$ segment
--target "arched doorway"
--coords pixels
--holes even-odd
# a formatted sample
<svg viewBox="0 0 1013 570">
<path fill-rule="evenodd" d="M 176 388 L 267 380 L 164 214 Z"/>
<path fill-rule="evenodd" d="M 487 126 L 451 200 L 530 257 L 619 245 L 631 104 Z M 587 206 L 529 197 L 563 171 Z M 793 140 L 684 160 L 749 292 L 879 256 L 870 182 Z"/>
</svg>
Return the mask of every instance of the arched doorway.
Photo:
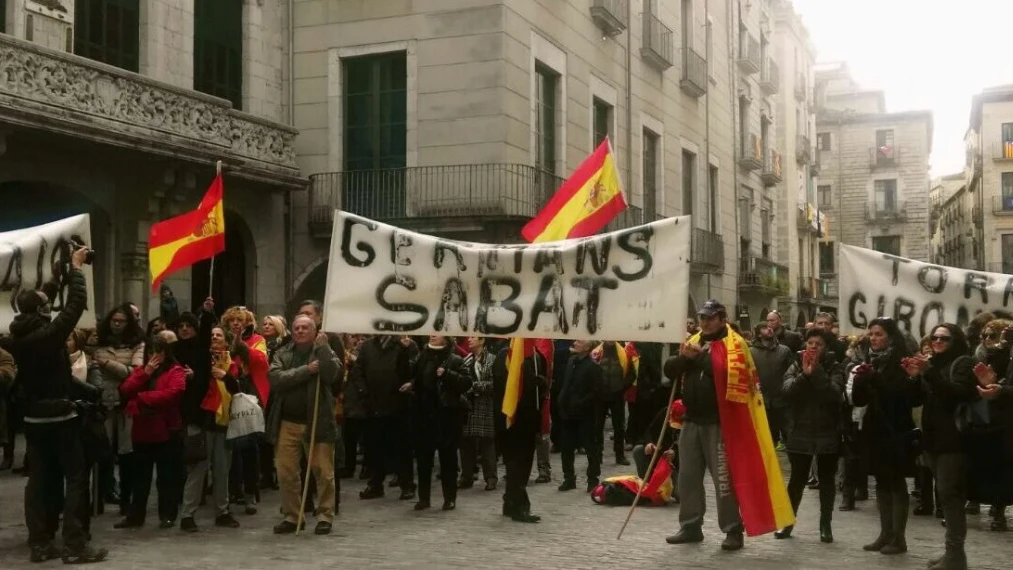
<svg viewBox="0 0 1013 570">
<path fill-rule="evenodd" d="M 309 273 L 297 286 L 287 306 L 288 315 L 294 315 L 298 310 L 298 305 L 305 300 L 311 299 L 323 301 L 325 295 L 326 289 L 328 262 L 325 260 L 312 269 Z"/>
<path fill-rule="evenodd" d="M 254 303 L 248 284 L 252 278 L 255 259 L 247 255 L 253 248 L 252 235 L 244 220 L 235 212 L 225 211 L 225 251 L 215 256 L 213 281 L 211 281 L 211 260 L 205 260 L 191 267 L 191 301 L 196 309 L 210 293 L 215 300 L 216 309 L 219 314 L 229 307 L 240 305 L 246 306 Z"/>
<path fill-rule="evenodd" d="M 31 181 L 9 181 L 0 183 L 0 232 L 41 225 L 84 213 L 90 215 L 91 241 L 90 246 L 96 253 L 93 269 L 95 304 L 94 310 L 97 316 L 101 314 L 111 305 L 108 297 L 112 288 L 109 282 L 111 268 L 115 267 L 114 250 L 112 246 L 111 219 L 105 210 L 85 195 L 75 190 L 51 183 Z"/>
</svg>

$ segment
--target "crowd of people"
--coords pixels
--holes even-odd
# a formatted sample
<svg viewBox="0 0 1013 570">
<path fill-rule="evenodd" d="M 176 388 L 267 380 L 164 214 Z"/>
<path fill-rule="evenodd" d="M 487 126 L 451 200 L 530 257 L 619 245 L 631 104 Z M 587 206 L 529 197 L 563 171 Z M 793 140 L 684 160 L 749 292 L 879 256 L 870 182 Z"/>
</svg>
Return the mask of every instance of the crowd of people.
<svg viewBox="0 0 1013 570">
<path fill-rule="evenodd" d="M 1009 366 L 1013 335 L 1012 322 L 981 314 L 966 330 L 944 323 L 919 344 L 888 319 L 875 319 L 860 338 L 840 338 L 832 315 L 821 313 L 803 332 L 786 331 L 776 311 L 752 331 L 739 331 L 718 301 L 708 301 L 686 328 L 698 341 L 672 345 L 592 340 L 525 342 L 514 417 L 501 414 L 509 380 L 510 339 L 322 333 L 322 306 L 310 299 L 290 321 L 279 314 L 258 319 L 248 307 L 219 308 L 210 297 L 194 312 L 179 312 L 169 291 L 163 290 L 162 314 L 143 326 L 137 306 L 127 302 L 111 310 L 90 331 L 76 327 L 85 305 L 84 255 L 78 251 L 65 271 L 67 288 L 62 311 L 52 314 L 52 292 L 29 290 L 17 295 L 18 315 L 0 342 L 0 441 L 6 445 L 0 470 L 13 468 L 15 431 L 25 432 L 26 516 L 32 561 L 99 562 L 109 553 L 91 545 L 91 515 L 109 505 L 119 509 L 118 530 L 146 525 L 152 484 L 156 485 L 158 526 L 197 533 L 199 506 L 212 500 L 216 527 L 239 528 L 236 509 L 255 516 L 263 492 L 279 492 L 281 517 L 273 532 L 283 535 L 303 530 L 307 515 L 315 520 L 314 534 L 328 535 L 340 508 L 342 480 L 361 479 L 360 501 L 380 499 L 392 488 L 417 511 L 431 509 L 433 472 L 440 485 L 443 511 L 455 510 L 459 492 L 483 480 L 485 492 L 499 489 L 499 460 L 506 466 L 502 514 L 519 523 L 538 522 L 525 488 L 536 469 L 535 485 L 553 481 L 550 453 L 561 454 L 560 492 L 577 489 L 576 458 L 586 457 L 585 489 L 590 493 L 600 484 L 607 424 L 610 420 L 615 463 L 626 466 L 633 458 L 637 475 L 646 479 L 653 454 L 672 465 L 681 530 L 667 541 L 674 544 L 703 541 L 704 471 L 710 470 L 718 487 L 718 516 L 726 551 L 743 548 L 743 529 L 735 494 L 727 483 L 714 377 L 722 372 L 710 358 L 712 345 L 732 333 L 747 338 L 764 398 L 772 437 L 791 465 L 787 493 L 796 512 L 806 487 L 819 490 L 821 541 L 833 542 L 831 517 L 840 485 L 842 512 L 869 498 L 867 479 L 874 477 L 881 534 L 864 549 L 888 554 L 905 553 L 910 478 L 919 501 L 912 513 L 944 519 L 947 547 L 933 569 L 965 568 L 965 513 L 989 504 L 994 517 L 993 530 L 1006 530 L 1004 507 L 1013 501 L 1013 367 Z M 671 417 L 670 394 L 680 404 L 680 431 L 670 430 L 658 446 L 660 427 Z M 775 533 L 777 539 L 792 537 L 790 526 Z M 62 522 L 63 549 L 53 545 Z"/>
</svg>

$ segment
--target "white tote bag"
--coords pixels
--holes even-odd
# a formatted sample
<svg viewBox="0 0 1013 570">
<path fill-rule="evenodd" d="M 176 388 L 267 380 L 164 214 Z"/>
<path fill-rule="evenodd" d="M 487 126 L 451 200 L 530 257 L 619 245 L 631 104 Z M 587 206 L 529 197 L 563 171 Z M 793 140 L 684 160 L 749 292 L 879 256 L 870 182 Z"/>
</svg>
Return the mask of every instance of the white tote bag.
<svg viewBox="0 0 1013 570">
<path fill-rule="evenodd" d="M 232 440 L 265 432 L 265 422 L 263 411 L 260 407 L 256 396 L 243 393 L 233 395 L 230 408 L 230 420 L 227 430 L 226 440 Z"/>
</svg>

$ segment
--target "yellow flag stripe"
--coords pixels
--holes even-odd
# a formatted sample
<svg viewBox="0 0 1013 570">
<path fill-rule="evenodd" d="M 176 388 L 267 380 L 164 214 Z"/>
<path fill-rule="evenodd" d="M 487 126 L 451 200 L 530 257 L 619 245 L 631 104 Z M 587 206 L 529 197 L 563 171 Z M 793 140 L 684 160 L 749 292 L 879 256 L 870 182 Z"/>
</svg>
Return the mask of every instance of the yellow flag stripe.
<svg viewBox="0 0 1013 570">
<path fill-rule="evenodd" d="M 617 170 L 612 155 L 608 154 L 598 171 L 593 174 L 560 210 L 535 241 L 536 243 L 552 241 L 564 240 L 575 225 L 599 210 L 614 197 L 622 191 Z M 594 187 L 599 182 L 603 191 L 596 199 L 597 207 L 593 206 L 589 203 L 589 198 Z"/>
</svg>

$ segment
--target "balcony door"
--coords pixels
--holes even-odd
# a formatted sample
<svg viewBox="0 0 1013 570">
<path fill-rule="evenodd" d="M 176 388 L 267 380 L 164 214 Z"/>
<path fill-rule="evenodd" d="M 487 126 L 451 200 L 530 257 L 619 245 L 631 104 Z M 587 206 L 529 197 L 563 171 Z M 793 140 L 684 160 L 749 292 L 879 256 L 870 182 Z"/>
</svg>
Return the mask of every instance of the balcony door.
<svg viewBox="0 0 1013 570">
<path fill-rule="evenodd" d="M 1003 212 L 1013 212 L 1013 172 L 1004 172 L 1001 176 L 1001 190 L 999 210 Z"/>
<path fill-rule="evenodd" d="M 896 180 L 891 179 L 889 180 L 876 180 L 874 183 L 874 190 L 875 210 L 877 214 L 891 214 L 897 212 L 897 203 Z"/>
<path fill-rule="evenodd" d="M 1000 243 L 1002 259 L 1001 265 L 1001 272 L 1009 275 L 1013 275 L 1013 233 L 1002 234 Z"/>
<path fill-rule="evenodd" d="M 243 27 L 243 0 L 196 0 L 194 4 L 194 90 L 229 100 L 235 109 L 242 109 Z"/>
<path fill-rule="evenodd" d="M 344 167 L 341 209 L 375 219 L 394 219 L 406 216 L 405 168 L 406 164 L 407 85 L 406 52 L 395 52 L 343 59 L 344 121 Z"/>
</svg>

